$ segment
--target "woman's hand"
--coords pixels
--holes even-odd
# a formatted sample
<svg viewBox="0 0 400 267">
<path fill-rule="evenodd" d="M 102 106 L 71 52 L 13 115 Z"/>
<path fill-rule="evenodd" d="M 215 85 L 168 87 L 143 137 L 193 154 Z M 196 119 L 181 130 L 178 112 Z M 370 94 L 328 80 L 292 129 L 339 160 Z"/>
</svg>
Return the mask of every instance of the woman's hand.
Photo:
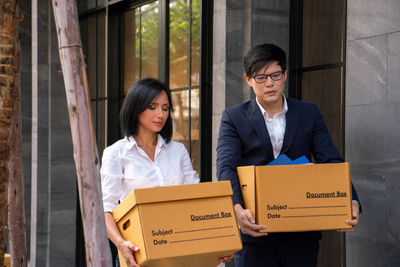
<svg viewBox="0 0 400 267">
<path fill-rule="evenodd" d="M 112 212 L 104 212 L 106 227 L 108 236 L 111 240 L 116 246 L 122 255 L 128 267 L 139 267 L 141 266 L 136 263 L 134 256 L 134 252 L 138 251 L 140 249 L 130 241 L 125 240 L 122 236 L 111 213 Z"/>
<path fill-rule="evenodd" d="M 120 252 L 122 255 L 128 267 L 139 267 L 141 266 L 137 264 L 134 257 L 134 252 L 138 251 L 140 249 L 131 242 L 125 240 L 120 243 L 119 243 L 117 247 Z"/>
</svg>

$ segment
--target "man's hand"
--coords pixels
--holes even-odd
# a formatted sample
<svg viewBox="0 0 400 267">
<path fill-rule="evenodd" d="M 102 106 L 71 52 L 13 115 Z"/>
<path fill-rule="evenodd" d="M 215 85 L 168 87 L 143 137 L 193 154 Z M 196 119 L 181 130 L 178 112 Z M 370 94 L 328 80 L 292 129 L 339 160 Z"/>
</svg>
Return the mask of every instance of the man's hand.
<svg viewBox="0 0 400 267">
<path fill-rule="evenodd" d="M 139 250 L 139 248 L 129 241 L 123 241 L 122 243 L 118 244 L 118 248 L 120 252 L 123 256 L 126 263 L 128 267 L 139 267 L 141 266 L 137 264 L 134 257 L 134 252 L 135 252 Z"/>
<path fill-rule="evenodd" d="M 352 219 L 350 220 L 345 220 L 346 224 L 350 225 L 353 227 L 350 229 L 342 229 L 337 231 L 342 232 L 353 232 L 355 228 L 358 223 L 359 219 L 359 204 L 358 202 L 353 200 L 352 203 L 352 212 L 353 210 Z"/>
<path fill-rule="evenodd" d="M 237 217 L 237 221 L 240 228 L 243 233 L 250 235 L 254 237 L 258 237 L 267 235 L 269 233 L 262 233 L 258 231 L 265 229 L 267 227 L 264 225 L 259 225 L 255 224 L 255 220 L 250 210 L 248 209 L 242 209 L 244 208 L 240 205 L 242 204 L 237 204 L 234 206 L 236 217 Z"/>
</svg>

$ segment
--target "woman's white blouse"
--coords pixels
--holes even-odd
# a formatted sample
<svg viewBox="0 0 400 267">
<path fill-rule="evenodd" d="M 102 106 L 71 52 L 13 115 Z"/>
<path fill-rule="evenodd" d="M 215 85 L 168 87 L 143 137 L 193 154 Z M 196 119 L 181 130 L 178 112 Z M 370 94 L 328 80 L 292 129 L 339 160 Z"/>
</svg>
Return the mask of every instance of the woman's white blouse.
<svg viewBox="0 0 400 267">
<path fill-rule="evenodd" d="M 153 162 L 148 156 L 138 145 L 133 137 L 125 138 L 118 141 L 104 150 L 102 158 L 101 177 L 104 211 L 111 212 L 118 204 L 118 202 L 124 200 L 132 190 L 137 188 L 161 186 L 198 183 L 199 179 L 193 169 L 189 155 L 184 145 L 175 141 L 171 141 L 167 144 L 159 134 Z"/>
</svg>

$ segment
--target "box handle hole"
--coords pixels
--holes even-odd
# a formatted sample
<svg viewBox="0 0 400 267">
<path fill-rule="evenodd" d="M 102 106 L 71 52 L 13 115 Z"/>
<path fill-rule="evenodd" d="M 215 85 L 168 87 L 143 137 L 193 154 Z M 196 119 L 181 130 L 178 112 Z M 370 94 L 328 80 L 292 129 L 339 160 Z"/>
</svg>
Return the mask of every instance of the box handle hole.
<svg viewBox="0 0 400 267">
<path fill-rule="evenodd" d="M 130 226 L 130 220 L 128 219 L 123 225 L 122 227 L 124 231 L 125 230 Z"/>
</svg>

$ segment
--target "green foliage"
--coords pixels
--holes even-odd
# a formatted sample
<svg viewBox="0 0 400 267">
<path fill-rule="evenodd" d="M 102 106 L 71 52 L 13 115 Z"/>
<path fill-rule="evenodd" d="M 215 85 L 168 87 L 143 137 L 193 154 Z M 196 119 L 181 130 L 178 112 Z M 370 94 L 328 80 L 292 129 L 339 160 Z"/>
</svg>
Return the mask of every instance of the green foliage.
<svg viewBox="0 0 400 267">
<path fill-rule="evenodd" d="M 170 50 L 171 70 L 171 80 L 183 80 L 179 83 L 187 83 L 189 49 L 191 44 L 192 56 L 192 65 L 196 72 L 198 72 L 199 57 L 200 51 L 200 0 L 191 0 L 192 4 L 192 11 L 191 40 L 189 39 L 190 23 L 189 0 L 175 0 L 170 2 L 170 42 L 169 46 Z M 157 62 L 158 50 L 158 44 L 159 18 L 158 1 L 157 1 L 135 9 L 135 22 L 136 26 L 135 30 L 136 54 L 137 58 L 141 57 L 143 72 L 156 72 L 157 64 L 153 63 Z M 139 40 L 141 44 L 141 55 L 139 55 Z M 139 18 L 141 21 L 141 26 L 139 30 Z M 139 32 L 141 36 L 141 41 L 139 38 Z"/>
</svg>

